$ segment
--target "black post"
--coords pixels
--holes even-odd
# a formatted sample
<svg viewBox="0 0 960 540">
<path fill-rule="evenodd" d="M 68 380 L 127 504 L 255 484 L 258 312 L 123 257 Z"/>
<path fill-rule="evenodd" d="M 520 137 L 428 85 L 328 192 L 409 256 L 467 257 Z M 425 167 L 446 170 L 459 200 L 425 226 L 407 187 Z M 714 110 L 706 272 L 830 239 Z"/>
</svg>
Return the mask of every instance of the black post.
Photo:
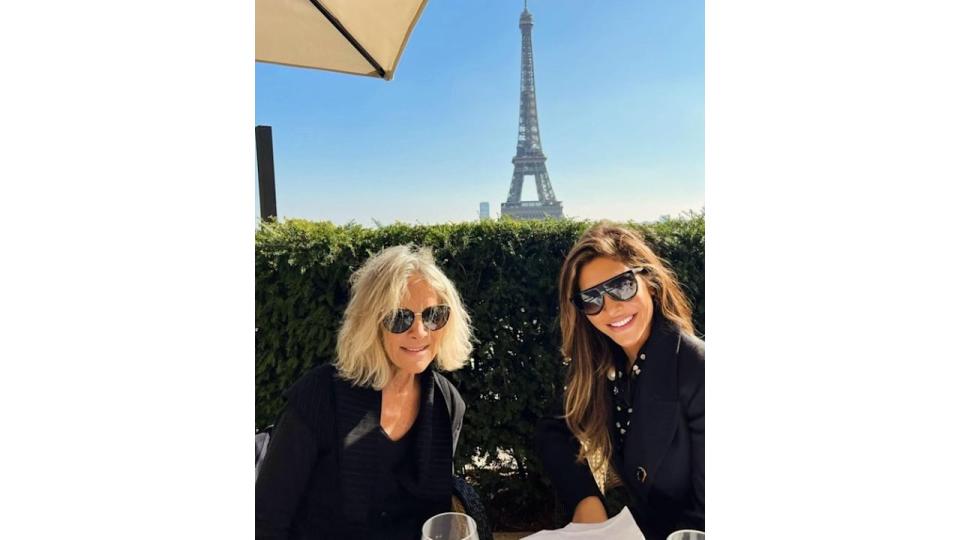
<svg viewBox="0 0 960 540">
<path fill-rule="evenodd" d="M 275 220 L 277 215 L 276 195 L 272 138 L 272 128 L 268 126 L 256 126 L 255 130 L 256 134 L 257 160 L 259 184 L 260 216 L 264 220 L 271 219 Z"/>
</svg>

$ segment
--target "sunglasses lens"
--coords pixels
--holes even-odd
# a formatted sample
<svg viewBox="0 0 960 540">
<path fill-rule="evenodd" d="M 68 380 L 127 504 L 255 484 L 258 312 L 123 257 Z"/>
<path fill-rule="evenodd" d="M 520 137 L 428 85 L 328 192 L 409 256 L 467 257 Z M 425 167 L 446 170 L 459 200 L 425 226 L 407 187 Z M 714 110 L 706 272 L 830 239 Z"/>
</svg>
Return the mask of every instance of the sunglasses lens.
<svg viewBox="0 0 960 540">
<path fill-rule="evenodd" d="M 586 315 L 594 315 L 603 310 L 603 298 L 601 293 L 595 289 L 588 289 L 579 293 L 576 298 L 577 300 L 576 304 Z"/>
<path fill-rule="evenodd" d="M 392 333 L 402 333 L 406 331 L 412 326 L 415 316 L 413 312 L 407 309 L 398 309 L 384 319 L 384 326 Z"/>
<path fill-rule="evenodd" d="M 450 310 L 449 306 L 443 305 L 438 305 L 427 308 L 422 314 L 422 318 L 424 325 L 428 330 L 435 331 L 445 326 L 449 318 Z"/>
<path fill-rule="evenodd" d="M 606 291 L 615 299 L 619 301 L 624 301 L 629 300 L 636 295 L 638 288 L 638 284 L 634 275 L 631 273 L 612 280 L 606 287 Z"/>
</svg>

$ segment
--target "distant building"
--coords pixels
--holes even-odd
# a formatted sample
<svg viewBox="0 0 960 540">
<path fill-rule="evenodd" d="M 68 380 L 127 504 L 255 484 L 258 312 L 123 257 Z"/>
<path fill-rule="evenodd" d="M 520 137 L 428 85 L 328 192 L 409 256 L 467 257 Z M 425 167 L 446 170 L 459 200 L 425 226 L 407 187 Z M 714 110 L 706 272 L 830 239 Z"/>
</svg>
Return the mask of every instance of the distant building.
<svg viewBox="0 0 960 540">
<path fill-rule="evenodd" d="M 484 220 L 490 219 L 490 207 L 489 202 L 480 202 L 479 207 L 479 219 Z"/>
</svg>

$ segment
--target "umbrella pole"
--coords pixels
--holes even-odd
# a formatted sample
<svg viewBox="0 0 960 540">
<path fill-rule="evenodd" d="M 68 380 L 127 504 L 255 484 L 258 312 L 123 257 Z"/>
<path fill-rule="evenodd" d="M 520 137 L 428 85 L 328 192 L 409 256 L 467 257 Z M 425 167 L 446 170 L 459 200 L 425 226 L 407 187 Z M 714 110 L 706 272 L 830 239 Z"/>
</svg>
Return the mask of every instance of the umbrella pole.
<svg viewBox="0 0 960 540">
<path fill-rule="evenodd" d="M 275 220 L 277 215 L 275 181 L 272 136 L 272 126 L 255 126 L 256 140 L 258 175 L 260 210 L 261 219 L 266 220 L 270 219 Z"/>
</svg>

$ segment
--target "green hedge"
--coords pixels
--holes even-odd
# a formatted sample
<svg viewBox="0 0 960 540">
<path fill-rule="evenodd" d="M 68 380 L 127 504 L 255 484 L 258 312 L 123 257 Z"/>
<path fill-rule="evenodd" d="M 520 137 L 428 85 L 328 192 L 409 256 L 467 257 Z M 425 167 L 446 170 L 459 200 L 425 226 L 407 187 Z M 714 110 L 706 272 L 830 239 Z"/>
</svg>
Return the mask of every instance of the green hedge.
<svg viewBox="0 0 960 540">
<path fill-rule="evenodd" d="M 394 225 L 377 228 L 295 220 L 261 225 L 256 234 L 256 420 L 258 428 L 274 422 L 282 407 L 281 393 L 309 367 L 332 360 L 338 323 L 348 297 L 347 277 L 367 258 L 384 247 L 405 243 L 432 246 L 437 262 L 458 287 L 474 322 L 476 342 L 470 364 L 450 376 L 468 405 L 456 461 L 457 471 L 474 481 L 490 512 L 495 530 L 553 527 L 554 497 L 543 476 L 531 445 L 533 428 L 562 387 L 563 371 L 560 354 L 556 281 L 563 258 L 575 240 L 591 223 L 566 220 L 534 222 L 488 221 L 438 225 Z M 693 303 L 697 330 L 704 333 L 704 217 L 701 211 L 649 224 L 630 224 L 642 232 L 655 251 L 672 265 Z M 479 470 L 467 465 L 477 458 L 485 460 L 487 467 Z"/>
</svg>

